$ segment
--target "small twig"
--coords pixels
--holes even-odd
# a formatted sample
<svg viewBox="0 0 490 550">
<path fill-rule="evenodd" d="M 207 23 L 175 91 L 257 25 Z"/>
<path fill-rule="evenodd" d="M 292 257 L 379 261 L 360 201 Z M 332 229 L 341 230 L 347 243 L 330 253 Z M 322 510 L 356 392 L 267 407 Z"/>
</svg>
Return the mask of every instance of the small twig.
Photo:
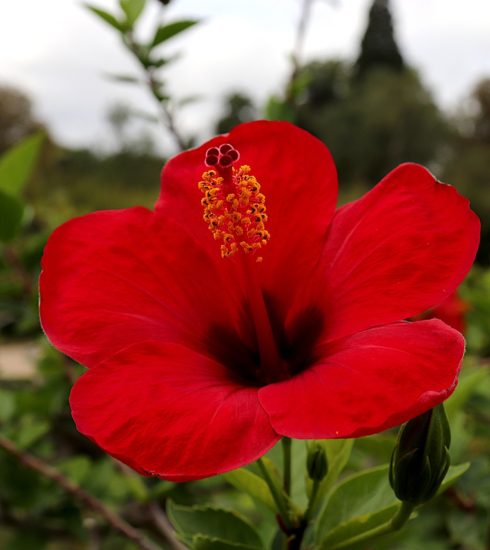
<svg viewBox="0 0 490 550">
<path fill-rule="evenodd" d="M 301 64 L 301 60 L 306 34 L 308 25 L 311 18 L 311 13 L 314 0 L 303 0 L 302 10 L 298 24 L 296 34 L 295 46 L 292 55 L 293 59 L 294 71 L 299 71 Z"/>
<path fill-rule="evenodd" d="M 163 511 L 156 502 L 151 502 L 148 507 L 148 510 L 153 521 L 155 525 L 167 540 L 170 546 L 174 550 L 187 550 L 187 547 L 180 543 L 176 537 L 174 530 Z"/>
<path fill-rule="evenodd" d="M 159 546 L 150 541 L 147 537 L 128 523 L 121 517 L 109 508 L 101 501 L 83 489 L 66 477 L 59 471 L 38 458 L 20 449 L 11 441 L 0 435 L 0 447 L 16 459 L 25 466 L 39 473 L 54 482 L 70 494 L 77 500 L 87 507 L 95 511 L 103 517 L 111 527 L 133 542 L 142 550 L 161 550 Z"/>
<path fill-rule="evenodd" d="M 288 103 L 295 104 L 295 100 L 294 85 L 301 68 L 301 60 L 307 29 L 311 16 L 312 8 L 314 0 L 302 0 L 302 7 L 296 33 L 295 43 L 291 58 L 292 58 L 292 70 L 286 89 L 286 99 Z"/>
<path fill-rule="evenodd" d="M 154 75 L 154 70 L 146 66 L 141 57 L 139 45 L 134 39 L 131 33 L 126 33 L 124 42 L 130 52 L 134 55 L 146 77 L 146 82 L 149 90 L 159 106 L 162 123 L 166 129 L 172 136 L 180 151 L 187 149 L 186 142 L 176 127 L 174 116 L 166 103 L 166 99 L 161 96 L 160 90 L 160 86 Z"/>
</svg>

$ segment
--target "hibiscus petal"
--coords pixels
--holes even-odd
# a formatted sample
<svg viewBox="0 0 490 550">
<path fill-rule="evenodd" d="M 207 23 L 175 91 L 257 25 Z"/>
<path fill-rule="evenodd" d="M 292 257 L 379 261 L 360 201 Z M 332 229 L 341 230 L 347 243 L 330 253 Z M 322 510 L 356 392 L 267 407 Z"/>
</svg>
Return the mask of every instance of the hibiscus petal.
<svg viewBox="0 0 490 550">
<path fill-rule="evenodd" d="M 233 266 L 208 255 L 188 234 L 185 229 L 143 208 L 135 208 L 127 210 L 98 212 L 72 220 L 57 229 L 49 239 L 43 258 L 40 282 L 40 311 L 43 328 L 53 344 L 68 355 L 87 366 L 92 366 L 102 359 L 131 344 L 148 339 L 177 341 L 198 349 L 207 349 L 210 328 L 223 324 L 239 334 L 241 329 L 242 301 L 234 281 Z"/>
<path fill-rule="evenodd" d="M 79 431 L 91 438 L 108 453 L 148 474 L 179 481 L 202 478 L 240 467 L 260 457 L 278 441 L 279 437 L 272 429 L 268 418 L 258 401 L 257 389 L 242 386 L 231 379 L 229 371 L 218 363 L 179 345 L 154 342 L 145 342 L 128 347 L 87 372 L 76 382 L 70 397 L 72 413 Z"/>
<path fill-rule="evenodd" d="M 414 316 L 440 303 L 457 287 L 469 270 L 475 257 L 479 241 L 479 220 L 469 208 L 468 201 L 457 193 L 454 187 L 438 182 L 424 167 L 413 164 L 405 164 L 392 171 L 383 181 L 361 199 L 340 209 L 332 221 L 319 273 L 320 281 L 315 280 L 313 303 L 319 304 L 319 288 L 323 288 L 323 299 L 328 337 L 333 340 L 373 326 L 382 325 Z"/>
<path fill-rule="evenodd" d="M 340 340 L 324 350 L 323 358 L 310 368 L 289 380 L 262 388 L 259 393 L 259 399 L 270 416 L 273 428 L 282 435 L 302 439 L 358 437 L 375 433 L 400 424 L 420 414 L 445 400 L 454 390 L 464 351 L 464 339 L 459 333 L 438 320 L 413 322 L 402 322 L 367 330 Z"/>
<path fill-rule="evenodd" d="M 205 153 L 208 148 L 227 142 L 231 143 L 240 153 L 239 165 L 244 164 L 250 165 L 252 172 L 261 184 L 261 191 L 265 194 L 268 218 L 267 229 L 271 235 L 270 242 L 261 251 L 264 261 L 258 268 L 264 289 L 278 294 L 285 302 L 291 300 L 291 293 L 301 285 L 300 281 L 307 280 L 313 268 L 317 263 L 324 245 L 325 234 L 335 208 L 337 193 L 336 169 L 330 154 L 324 144 L 310 134 L 286 122 L 258 121 L 237 126 L 229 134 L 215 138 L 196 149 L 180 154 L 169 161 L 162 172 L 162 191 L 155 208 L 166 215 L 180 218 L 185 215 L 186 223 L 194 236 L 214 254 L 219 255 L 219 248 L 202 219 L 201 192 L 196 187 L 205 168 L 204 163 Z"/>
</svg>

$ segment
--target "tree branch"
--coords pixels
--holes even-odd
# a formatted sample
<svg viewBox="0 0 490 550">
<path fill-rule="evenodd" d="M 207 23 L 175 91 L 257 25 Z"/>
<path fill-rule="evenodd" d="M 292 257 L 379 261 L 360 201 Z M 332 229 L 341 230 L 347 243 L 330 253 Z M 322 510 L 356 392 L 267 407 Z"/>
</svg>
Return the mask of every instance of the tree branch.
<svg viewBox="0 0 490 550">
<path fill-rule="evenodd" d="M 133 527 L 117 514 L 106 506 L 104 503 L 83 489 L 66 477 L 59 471 L 38 458 L 20 449 L 11 441 L 0 435 L 0 447 L 16 459 L 25 466 L 35 471 L 54 482 L 70 494 L 83 505 L 98 513 L 114 529 L 137 545 L 142 550 L 161 550 L 161 548 L 150 540 L 142 533 Z"/>
<path fill-rule="evenodd" d="M 162 509 L 158 505 L 156 502 L 151 502 L 148 507 L 149 513 L 152 518 L 155 525 L 168 541 L 170 546 L 174 550 L 188 550 L 184 545 L 180 543 L 176 537 L 175 532 Z"/>
</svg>

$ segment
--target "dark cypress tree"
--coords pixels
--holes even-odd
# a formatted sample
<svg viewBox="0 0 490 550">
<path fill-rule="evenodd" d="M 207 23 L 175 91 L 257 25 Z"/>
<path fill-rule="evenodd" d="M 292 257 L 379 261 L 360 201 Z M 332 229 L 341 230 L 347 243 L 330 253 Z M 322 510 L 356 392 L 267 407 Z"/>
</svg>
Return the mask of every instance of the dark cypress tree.
<svg viewBox="0 0 490 550">
<path fill-rule="evenodd" d="M 374 0 L 369 13 L 369 17 L 367 27 L 361 43 L 361 50 L 358 58 L 356 62 L 356 75 L 361 78 L 372 69 L 381 67 L 400 72 L 404 69 L 405 64 L 394 36 L 392 17 L 389 6 L 389 0 Z"/>
</svg>

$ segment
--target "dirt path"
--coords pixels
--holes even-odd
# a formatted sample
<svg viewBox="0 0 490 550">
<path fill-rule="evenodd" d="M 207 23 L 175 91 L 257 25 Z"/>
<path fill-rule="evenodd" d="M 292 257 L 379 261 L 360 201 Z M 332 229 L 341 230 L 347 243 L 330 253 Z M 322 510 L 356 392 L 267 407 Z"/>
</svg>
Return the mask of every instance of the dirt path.
<svg viewBox="0 0 490 550">
<path fill-rule="evenodd" d="M 0 378 L 7 379 L 23 379 L 32 377 L 36 371 L 36 365 L 40 352 L 40 346 L 35 342 L 18 342 L 9 344 L 0 343 Z"/>
</svg>

